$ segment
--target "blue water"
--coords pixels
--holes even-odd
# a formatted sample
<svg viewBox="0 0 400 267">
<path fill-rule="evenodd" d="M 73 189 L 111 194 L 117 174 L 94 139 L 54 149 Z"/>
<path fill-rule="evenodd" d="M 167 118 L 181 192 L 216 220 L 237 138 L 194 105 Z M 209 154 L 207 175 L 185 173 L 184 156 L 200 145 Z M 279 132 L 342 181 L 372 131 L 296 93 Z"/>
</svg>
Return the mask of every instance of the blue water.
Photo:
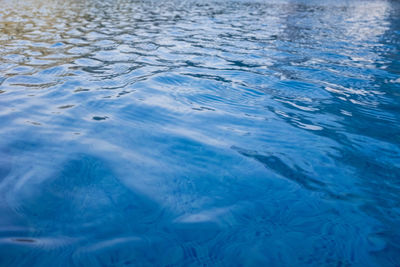
<svg viewBox="0 0 400 267">
<path fill-rule="evenodd" d="M 0 0 L 0 266 L 363 266 L 400 266 L 400 2 L 380 0 L 363 1 L 281 0 L 160 1 L 142 0 Z"/>
</svg>

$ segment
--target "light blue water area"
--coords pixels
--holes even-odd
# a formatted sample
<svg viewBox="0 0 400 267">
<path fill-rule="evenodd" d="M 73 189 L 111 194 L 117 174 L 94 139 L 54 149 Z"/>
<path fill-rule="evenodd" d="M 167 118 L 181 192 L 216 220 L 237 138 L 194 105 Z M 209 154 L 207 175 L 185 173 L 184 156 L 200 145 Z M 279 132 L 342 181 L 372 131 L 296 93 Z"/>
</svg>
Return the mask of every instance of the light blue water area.
<svg viewBox="0 0 400 267">
<path fill-rule="evenodd" d="M 0 0 L 0 266 L 367 266 L 400 266 L 400 2 L 380 0 L 337 1 L 299 0 L 154 1 L 118 0 Z"/>
</svg>

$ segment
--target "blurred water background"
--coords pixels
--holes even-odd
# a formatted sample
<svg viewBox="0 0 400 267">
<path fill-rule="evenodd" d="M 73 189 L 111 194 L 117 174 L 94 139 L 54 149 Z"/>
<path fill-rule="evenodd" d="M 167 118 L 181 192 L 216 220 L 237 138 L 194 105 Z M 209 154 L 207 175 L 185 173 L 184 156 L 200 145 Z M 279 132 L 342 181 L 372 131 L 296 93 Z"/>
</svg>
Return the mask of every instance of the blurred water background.
<svg viewBox="0 0 400 267">
<path fill-rule="evenodd" d="M 380 0 L 349 1 L 295 0 L 158 1 L 116 0 L 0 0 L 0 266 L 361 266 L 400 266 L 400 2 Z"/>
</svg>

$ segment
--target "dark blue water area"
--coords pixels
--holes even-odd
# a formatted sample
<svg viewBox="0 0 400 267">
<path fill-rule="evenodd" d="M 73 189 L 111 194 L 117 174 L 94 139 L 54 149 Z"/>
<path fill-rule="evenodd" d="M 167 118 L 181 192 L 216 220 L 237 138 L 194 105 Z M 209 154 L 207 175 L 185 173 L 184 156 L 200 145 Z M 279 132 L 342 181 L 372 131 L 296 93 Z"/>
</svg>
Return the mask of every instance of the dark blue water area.
<svg viewBox="0 0 400 267">
<path fill-rule="evenodd" d="M 146 0 L 26 0 L 0 0 L 0 266 L 364 266 L 400 266 L 400 2 L 380 0 L 337 1 L 297 0 L 154 1 Z"/>
</svg>

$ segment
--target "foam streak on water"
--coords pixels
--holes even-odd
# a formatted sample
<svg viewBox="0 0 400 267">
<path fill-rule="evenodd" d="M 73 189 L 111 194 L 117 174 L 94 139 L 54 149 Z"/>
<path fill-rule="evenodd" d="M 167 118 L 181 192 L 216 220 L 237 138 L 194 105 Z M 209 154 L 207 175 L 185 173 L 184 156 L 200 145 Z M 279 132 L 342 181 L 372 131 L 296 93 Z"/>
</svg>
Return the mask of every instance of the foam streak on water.
<svg viewBox="0 0 400 267">
<path fill-rule="evenodd" d="M 398 1 L 374 0 L 345 1 L 291 0 L 162 1 L 110 0 L 0 0 L 0 266 L 361 266 L 400 266 L 400 6 Z"/>
</svg>

